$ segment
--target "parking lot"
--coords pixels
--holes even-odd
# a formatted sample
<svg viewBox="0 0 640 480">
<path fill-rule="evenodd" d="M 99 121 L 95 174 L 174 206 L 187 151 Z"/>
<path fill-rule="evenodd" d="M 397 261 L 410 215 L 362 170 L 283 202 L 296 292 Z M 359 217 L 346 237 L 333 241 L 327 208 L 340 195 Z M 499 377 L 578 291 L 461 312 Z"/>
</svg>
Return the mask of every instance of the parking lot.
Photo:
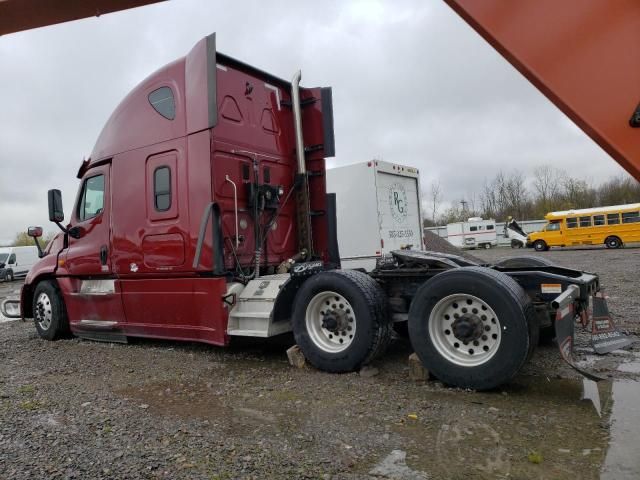
<svg viewBox="0 0 640 480">
<path fill-rule="evenodd" d="M 90 342 L 73 339 L 49 343 L 38 338 L 32 324 L 16 321 L 0 323 L 0 472 L 7 478 L 490 478 L 601 478 L 617 478 L 611 455 L 618 454 L 617 429 L 610 426 L 616 382 L 634 381 L 639 375 L 630 367 L 640 354 L 640 347 L 603 358 L 590 357 L 587 346 L 580 344 L 579 359 L 613 380 L 600 383 L 598 400 L 583 392 L 582 378 L 562 363 L 554 345 L 542 346 L 513 383 L 495 392 L 478 393 L 447 388 L 437 381 L 417 382 L 409 380 L 407 358 L 412 350 L 406 339 L 398 338 L 387 355 L 365 372 L 339 375 L 288 366 L 285 350 L 294 342 L 288 334 L 266 342 L 242 340 L 225 349 L 190 343 L 136 340 L 127 345 Z M 627 331 L 640 334 L 637 270 L 640 263 L 640 248 L 619 249 L 554 250 L 540 254 L 559 264 L 600 273 L 614 319 Z M 473 252 L 486 261 L 532 252 L 504 249 Z M 0 297 L 17 294 L 19 282 L 0 284 Z"/>
</svg>

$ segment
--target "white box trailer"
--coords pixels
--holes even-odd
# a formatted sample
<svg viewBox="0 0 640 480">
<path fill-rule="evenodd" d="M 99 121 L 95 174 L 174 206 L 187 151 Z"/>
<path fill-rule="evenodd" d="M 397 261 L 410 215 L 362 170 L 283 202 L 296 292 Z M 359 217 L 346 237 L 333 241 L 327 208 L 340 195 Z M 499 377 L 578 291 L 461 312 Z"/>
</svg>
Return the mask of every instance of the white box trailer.
<svg viewBox="0 0 640 480">
<path fill-rule="evenodd" d="M 369 271 L 374 269 L 378 258 L 392 251 L 406 248 L 423 249 L 422 228 L 422 219 L 420 203 L 419 171 L 415 168 L 377 160 L 365 162 L 327 170 L 327 193 L 336 193 L 338 245 L 343 268 L 363 268 Z"/>
<path fill-rule="evenodd" d="M 459 248 L 469 249 L 480 248 L 491 248 L 497 246 L 497 236 L 494 219 L 483 219 L 479 217 L 471 217 L 465 222 L 460 222 L 452 223 L 447 225 L 447 240 L 453 245 Z"/>
<path fill-rule="evenodd" d="M 10 281 L 17 277 L 25 277 L 33 265 L 39 259 L 37 247 L 33 246 L 17 246 L 12 247 L 0 247 L 0 280 Z"/>
</svg>

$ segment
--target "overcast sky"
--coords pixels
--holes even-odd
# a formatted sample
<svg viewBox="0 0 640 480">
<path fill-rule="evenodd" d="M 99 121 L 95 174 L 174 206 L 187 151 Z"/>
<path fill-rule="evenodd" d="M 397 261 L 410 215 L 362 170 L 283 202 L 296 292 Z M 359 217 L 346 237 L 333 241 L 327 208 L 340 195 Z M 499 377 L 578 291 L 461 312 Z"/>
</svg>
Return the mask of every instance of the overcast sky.
<svg viewBox="0 0 640 480">
<path fill-rule="evenodd" d="M 83 157 L 88 156 L 105 121 L 128 91 L 155 69 L 186 54 L 201 37 L 217 31 L 217 50 L 287 79 L 301 67 L 305 86 L 333 86 L 336 154 L 328 166 L 342 165 L 376 158 L 416 166 L 421 169 L 423 190 L 426 195 L 433 180 L 438 178 L 446 202 L 457 202 L 471 191 L 479 191 L 485 179 L 493 177 L 500 170 L 518 169 L 529 176 L 534 167 L 545 164 L 557 166 L 594 183 L 624 171 L 440 0 L 336 2 L 270 1 L 223 2 L 198 0 L 179 0 L 0 37 L 0 244 L 6 244 L 29 225 L 38 224 L 53 232 L 56 227 L 48 222 L 46 192 L 50 188 L 61 188 L 68 216 L 79 185 L 75 175 Z"/>
</svg>

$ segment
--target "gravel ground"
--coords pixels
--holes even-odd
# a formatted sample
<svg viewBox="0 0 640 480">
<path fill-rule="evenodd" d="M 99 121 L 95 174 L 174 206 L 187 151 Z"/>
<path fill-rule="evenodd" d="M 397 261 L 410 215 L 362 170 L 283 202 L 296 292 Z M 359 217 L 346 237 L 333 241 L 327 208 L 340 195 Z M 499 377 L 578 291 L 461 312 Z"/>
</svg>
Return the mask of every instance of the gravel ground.
<svg viewBox="0 0 640 480">
<path fill-rule="evenodd" d="M 126 345 L 100 343 L 72 339 L 48 343 L 38 338 L 32 323 L 14 322 L 0 323 L 0 478 L 23 479 L 56 478 L 194 478 L 198 479 L 265 478 L 545 478 L 598 478 L 608 444 L 608 413 L 611 402 L 611 383 L 600 383 L 601 417 L 590 402 L 582 401 L 582 383 L 576 373 L 562 365 L 554 346 L 541 347 L 519 377 L 500 391 L 480 393 L 446 388 L 436 381 L 414 382 L 408 378 L 407 358 L 412 349 L 406 340 L 396 339 L 388 355 L 360 374 L 327 374 L 310 368 L 296 369 L 288 365 L 285 351 L 294 341 L 287 335 L 265 342 L 242 340 L 225 349 L 195 344 L 138 340 Z M 637 278 L 640 249 L 552 251 L 541 254 L 559 263 L 601 273 L 615 318 L 629 330 L 639 332 Z M 497 249 L 472 253 L 486 261 L 529 252 Z M 613 367 L 635 351 L 611 355 L 606 366 Z M 0 298 L 20 286 L 15 283 L 0 287 Z"/>
</svg>

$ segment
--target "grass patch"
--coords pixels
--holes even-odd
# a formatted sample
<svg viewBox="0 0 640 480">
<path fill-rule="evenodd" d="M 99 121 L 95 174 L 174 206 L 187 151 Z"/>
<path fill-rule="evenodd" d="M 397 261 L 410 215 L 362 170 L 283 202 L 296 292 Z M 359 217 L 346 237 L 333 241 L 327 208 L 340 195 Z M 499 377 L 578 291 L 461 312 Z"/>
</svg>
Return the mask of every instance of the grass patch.
<svg viewBox="0 0 640 480">
<path fill-rule="evenodd" d="M 35 393 L 35 386 L 27 384 L 28 385 L 23 385 L 18 388 L 18 393 L 25 395 L 31 395 Z"/>
<path fill-rule="evenodd" d="M 31 411 L 36 410 L 43 406 L 42 402 L 41 402 L 34 400 L 28 400 L 21 403 L 19 404 L 20 408 L 27 411 Z"/>
</svg>

